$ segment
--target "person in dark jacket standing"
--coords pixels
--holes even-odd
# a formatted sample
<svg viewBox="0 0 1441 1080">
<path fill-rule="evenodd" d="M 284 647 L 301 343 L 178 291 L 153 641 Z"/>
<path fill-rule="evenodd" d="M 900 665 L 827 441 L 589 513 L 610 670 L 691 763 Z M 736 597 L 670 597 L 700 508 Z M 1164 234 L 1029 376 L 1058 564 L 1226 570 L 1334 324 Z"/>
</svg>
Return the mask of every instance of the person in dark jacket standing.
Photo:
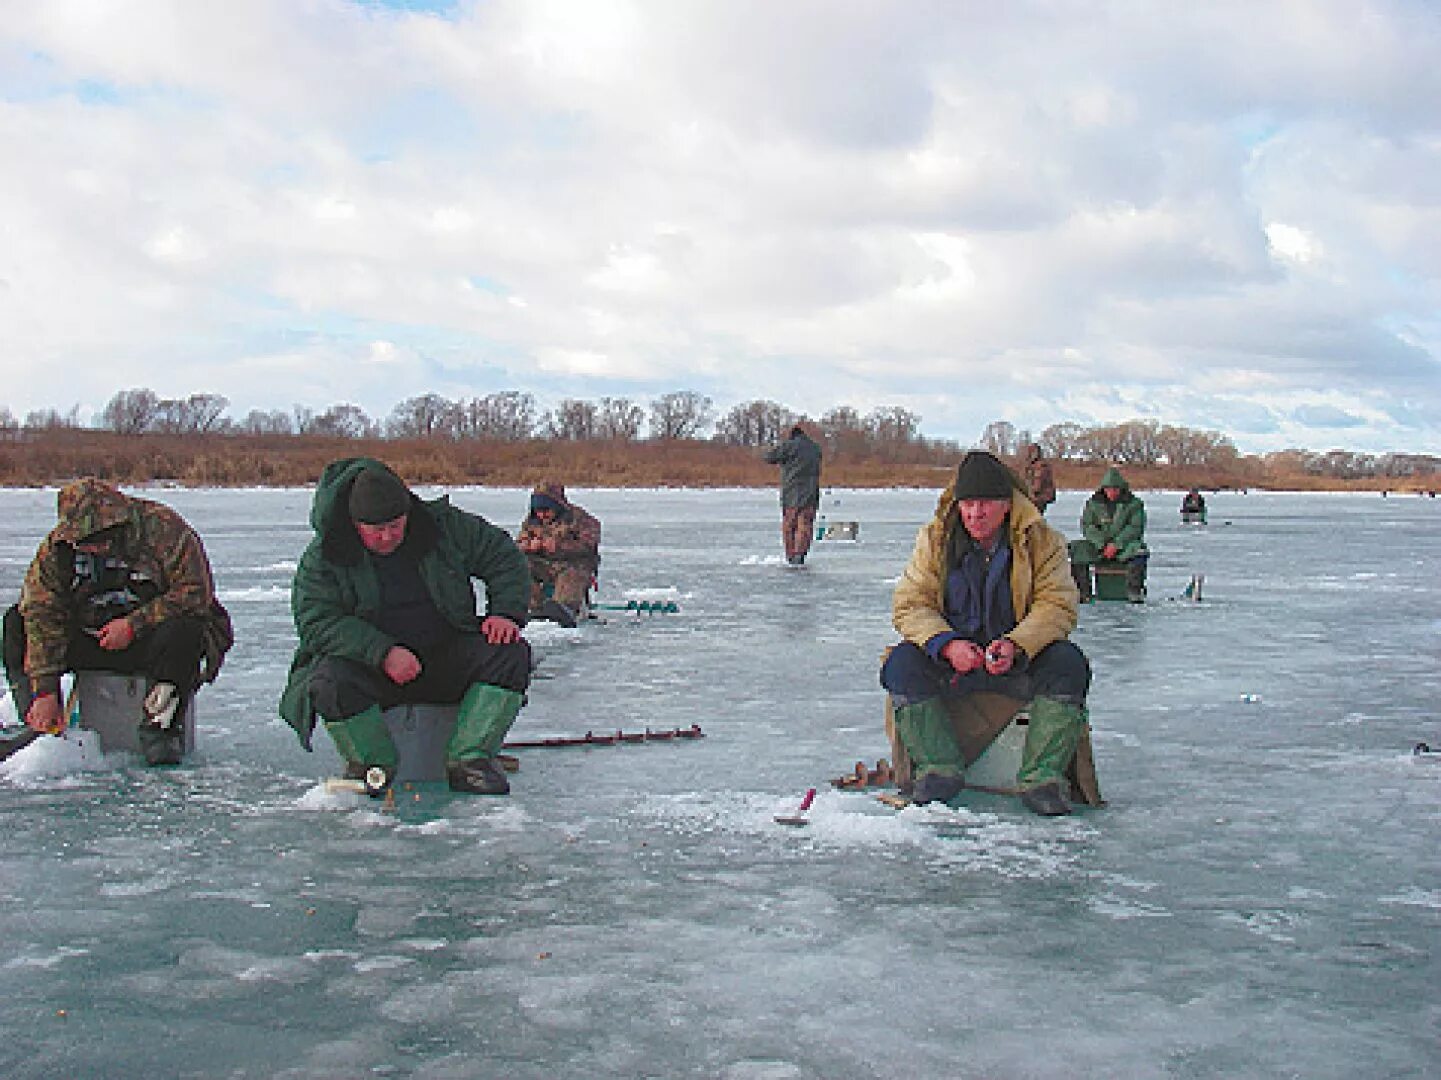
<svg viewBox="0 0 1441 1080">
<path fill-rule="evenodd" d="M 787 562 L 792 565 L 803 565 L 813 537 L 815 519 L 820 499 L 821 447 L 797 424 L 792 427 L 788 437 L 765 454 L 765 461 L 781 466 L 782 535 Z"/>
<path fill-rule="evenodd" d="M 1036 507 L 1042 514 L 1046 513 L 1046 508 L 1056 500 L 1057 494 L 1051 466 L 1045 459 L 1040 446 L 1035 443 L 1026 443 L 1021 450 L 1021 473 L 1026 483 L 1027 493 Z"/>
<path fill-rule="evenodd" d="M 153 683 L 143 703 L 138 742 L 148 765 L 178 765 L 184 753 L 183 710 L 201 682 L 214 680 L 233 638 L 229 615 L 217 599 L 211 568 L 201 539 L 179 513 L 161 503 L 127 495 L 100 479 L 88 477 L 64 485 L 57 497 L 57 524 L 42 542 L 26 574 L 19 602 L 4 617 L 4 662 L 18 713 L 32 730 L 58 734 L 66 724 L 60 697 L 60 676 L 68 671 L 97 670 L 146 675 Z"/>
<path fill-rule="evenodd" d="M 422 502 L 384 463 L 363 457 L 334 461 L 325 468 L 314 498 L 310 520 L 316 534 L 301 559 L 294 578 L 292 603 L 299 643 L 279 709 L 308 749 L 318 713 L 352 775 L 384 770 L 384 783 L 366 782 L 373 794 L 384 790 L 396 772 L 397 752 L 383 717 L 383 709 L 403 703 L 458 703 L 458 718 L 446 752 L 447 779 L 453 791 L 506 795 L 510 785 L 495 757 L 522 704 L 531 669 L 530 647 L 521 635 L 529 586 L 527 561 L 506 531 L 442 498 Z M 485 583 L 486 615 L 477 616 L 473 578 Z"/>
</svg>

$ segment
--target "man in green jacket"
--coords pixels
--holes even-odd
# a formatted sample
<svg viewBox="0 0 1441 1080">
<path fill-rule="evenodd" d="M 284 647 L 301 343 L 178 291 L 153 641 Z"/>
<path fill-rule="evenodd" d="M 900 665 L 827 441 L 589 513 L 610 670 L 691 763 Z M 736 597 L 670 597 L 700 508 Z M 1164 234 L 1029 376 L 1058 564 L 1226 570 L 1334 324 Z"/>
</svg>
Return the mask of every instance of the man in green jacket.
<svg viewBox="0 0 1441 1080">
<path fill-rule="evenodd" d="M 458 718 L 446 752 L 447 778 L 453 791 L 506 795 L 510 786 L 495 757 L 522 704 L 531 669 L 530 648 L 521 635 L 529 585 L 527 561 L 505 530 L 451 505 L 446 497 L 422 502 L 386 465 L 369 458 L 332 461 L 325 469 L 314 498 L 310 520 L 316 534 L 299 562 L 291 592 L 299 642 L 279 709 L 308 749 L 318 713 L 347 765 L 347 773 L 364 777 L 372 794 L 381 794 L 395 776 L 397 756 L 382 710 L 403 703 L 459 703 Z M 478 617 L 472 578 L 481 578 L 486 590 L 486 614 Z"/>
<path fill-rule="evenodd" d="M 1082 538 L 1070 544 L 1072 572 L 1080 592 L 1081 602 L 1088 602 L 1092 596 L 1092 566 L 1097 563 L 1113 562 L 1125 565 L 1127 598 L 1131 603 L 1145 603 L 1148 553 L 1144 540 L 1146 517 L 1143 502 L 1132 491 L 1119 469 L 1112 466 L 1105 472 L 1098 487 L 1085 504 L 1081 519 Z"/>
</svg>

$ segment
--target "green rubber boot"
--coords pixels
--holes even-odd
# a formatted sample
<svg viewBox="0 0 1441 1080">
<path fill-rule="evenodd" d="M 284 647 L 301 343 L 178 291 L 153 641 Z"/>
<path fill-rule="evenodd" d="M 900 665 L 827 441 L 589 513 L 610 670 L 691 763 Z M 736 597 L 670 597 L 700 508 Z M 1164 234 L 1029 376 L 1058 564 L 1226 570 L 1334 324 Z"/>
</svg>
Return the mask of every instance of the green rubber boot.
<svg viewBox="0 0 1441 1080">
<path fill-rule="evenodd" d="M 374 705 L 354 716 L 341 720 L 324 720 L 325 727 L 346 765 L 346 774 L 359 773 L 371 795 L 377 796 L 383 793 L 395 775 L 398 762 L 397 752 L 379 705 Z"/>
<path fill-rule="evenodd" d="M 495 758 L 524 701 L 523 694 L 488 684 L 475 684 L 468 688 L 460 703 L 456 726 L 447 746 L 447 776 L 451 790 L 482 794 L 508 794 L 509 783 Z"/>
<path fill-rule="evenodd" d="M 1050 785 L 1063 785 L 1081 733 L 1086 722 L 1085 706 L 1037 696 L 1030 704 L 1028 711 L 1030 717 L 1017 784 L 1024 791 Z"/>
<path fill-rule="evenodd" d="M 964 787 L 964 760 L 951 723 L 949 712 L 938 697 L 912 704 L 899 706 L 894 709 L 895 730 L 912 761 L 915 783 L 911 796 L 912 802 L 922 803 L 937 801 L 946 802 L 960 794 Z"/>
</svg>

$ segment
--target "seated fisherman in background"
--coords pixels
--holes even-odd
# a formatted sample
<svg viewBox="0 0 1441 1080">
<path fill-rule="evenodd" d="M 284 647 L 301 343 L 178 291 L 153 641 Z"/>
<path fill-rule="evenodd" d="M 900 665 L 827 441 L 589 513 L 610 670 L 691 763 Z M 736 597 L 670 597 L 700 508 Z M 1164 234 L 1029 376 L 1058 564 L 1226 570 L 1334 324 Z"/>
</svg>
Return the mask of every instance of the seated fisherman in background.
<svg viewBox="0 0 1441 1080">
<path fill-rule="evenodd" d="M 34 730 L 59 734 L 66 722 L 59 693 L 62 673 L 93 670 L 145 675 L 154 683 L 143 702 L 138 741 L 148 765 L 178 765 L 184 752 L 183 712 L 201 681 L 213 681 L 233 640 L 229 615 L 216 599 L 210 564 L 200 538 L 176 511 L 160 503 L 126 495 L 100 479 L 86 478 L 67 484 L 58 494 L 58 523 L 42 541 L 24 579 L 20 601 L 4 615 L 4 663 L 18 715 Z"/>
<path fill-rule="evenodd" d="M 1092 598 L 1091 568 L 1096 563 L 1112 562 L 1125 566 L 1127 599 L 1134 604 L 1145 601 L 1148 552 L 1144 539 L 1146 517 L 1143 501 L 1133 493 L 1118 468 L 1109 467 L 1103 476 L 1099 487 L 1086 502 L 1081 519 L 1082 538 L 1072 543 L 1070 547 L 1073 574 L 1083 603 Z"/>
<path fill-rule="evenodd" d="M 1048 817 L 1071 812 L 1061 787 L 1086 722 L 1085 703 L 1091 672 L 1084 654 L 1066 638 L 1077 619 L 1077 593 L 1067 567 L 1065 539 L 1046 523 L 1016 478 L 997 458 L 981 450 L 965 456 L 950 487 L 941 496 L 933 519 L 921 529 L 893 598 L 893 624 L 905 640 L 889 652 L 879 678 L 892 697 L 896 730 L 915 771 L 912 802 L 948 801 L 964 790 L 964 761 L 945 702 L 986 689 L 1029 702 L 1030 719 L 1017 784 L 1028 809 Z"/>
<path fill-rule="evenodd" d="M 1206 510 L 1206 501 L 1197 488 L 1192 487 L 1182 499 L 1181 510 L 1184 519 L 1199 520 L 1204 521 Z"/>
<path fill-rule="evenodd" d="M 318 713 L 347 765 L 347 775 L 360 779 L 377 767 L 385 772 L 384 784 L 367 783 L 374 795 L 389 785 L 398 764 L 397 752 L 382 712 L 403 703 L 459 704 L 457 722 L 446 749 L 446 774 L 452 791 L 506 795 L 510 786 L 495 757 L 524 700 L 531 668 L 530 648 L 521 635 L 527 583 L 526 561 L 505 530 L 451 505 L 446 497 L 422 502 L 384 463 L 355 457 L 328 464 L 316 490 L 310 517 L 315 534 L 301 559 L 293 582 L 292 605 L 299 641 L 279 710 L 308 749 Z M 477 616 L 473 577 L 485 582 L 487 615 Z"/>
<path fill-rule="evenodd" d="M 599 567 L 600 521 L 568 499 L 563 485 L 549 480 L 536 487 L 531 494 L 528 514 L 521 527 L 516 543 L 528 558 L 531 580 L 529 610 L 534 618 L 550 620 L 573 628 L 587 603 Z"/>
</svg>

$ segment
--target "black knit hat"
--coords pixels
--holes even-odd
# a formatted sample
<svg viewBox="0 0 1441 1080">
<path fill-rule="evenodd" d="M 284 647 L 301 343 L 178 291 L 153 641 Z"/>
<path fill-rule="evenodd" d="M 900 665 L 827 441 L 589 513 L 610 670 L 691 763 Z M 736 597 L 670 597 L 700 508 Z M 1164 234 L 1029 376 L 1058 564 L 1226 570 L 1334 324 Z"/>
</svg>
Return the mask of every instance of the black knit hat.
<svg viewBox="0 0 1441 1080">
<path fill-rule="evenodd" d="M 1009 499 L 1013 488 L 1009 473 L 1001 462 L 987 451 L 973 451 L 967 454 L 958 468 L 953 494 L 956 499 Z"/>
<path fill-rule="evenodd" d="M 348 504 L 350 515 L 354 521 L 372 525 L 390 522 L 404 515 L 410 510 L 411 496 L 404 484 L 390 472 L 367 468 L 358 474 L 352 484 Z"/>
</svg>

